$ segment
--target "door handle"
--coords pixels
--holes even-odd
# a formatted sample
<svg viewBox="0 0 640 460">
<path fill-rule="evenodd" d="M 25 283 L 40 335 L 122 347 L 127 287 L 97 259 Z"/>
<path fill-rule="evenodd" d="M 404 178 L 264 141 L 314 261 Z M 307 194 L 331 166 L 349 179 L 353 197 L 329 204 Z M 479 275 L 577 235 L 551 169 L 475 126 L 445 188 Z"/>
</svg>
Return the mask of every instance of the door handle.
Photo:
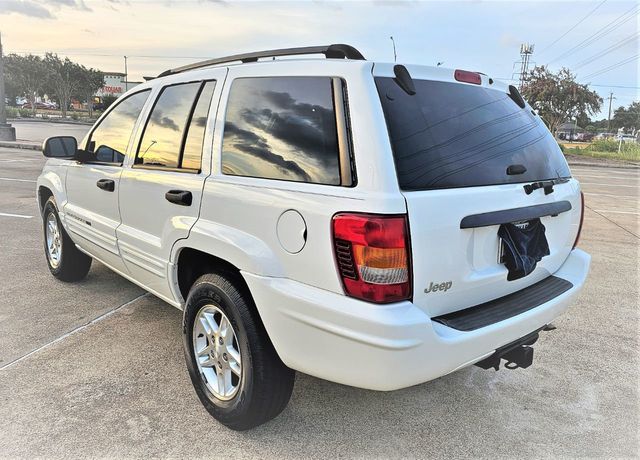
<svg viewBox="0 0 640 460">
<path fill-rule="evenodd" d="M 115 183 L 113 180 L 109 179 L 99 179 L 96 184 L 98 188 L 99 188 L 106 191 L 113 192 L 115 189 Z"/>
<path fill-rule="evenodd" d="M 190 206 L 192 203 L 192 193 L 188 191 L 178 190 L 171 190 L 166 192 L 165 196 L 166 200 L 172 203 L 179 205 L 186 206 Z"/>
</svg>

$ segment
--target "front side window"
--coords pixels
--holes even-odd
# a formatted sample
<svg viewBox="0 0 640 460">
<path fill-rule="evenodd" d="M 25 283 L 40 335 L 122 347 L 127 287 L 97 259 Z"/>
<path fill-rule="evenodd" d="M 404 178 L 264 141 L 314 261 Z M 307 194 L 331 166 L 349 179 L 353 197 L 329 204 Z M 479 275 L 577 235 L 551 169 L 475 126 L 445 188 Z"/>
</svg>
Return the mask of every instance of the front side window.
<svg viewBox="0 0 640 460">
<path fill-rule="evenodd" d="M 328 77 L 261 77 L 236 79 L 231 88 L 227 108 L 222 150 L 222 170 L 224 174 L 334 185 L 340 185 L 339 154 L 336 121 L 332 90 L 332 79 Z"/>
<path fill-rule="evenodd" d="M 129 141 L 135 124 L 150 93 L 150 90 L 145 90 L 134 94 L 117 103 L 117 105 L 100 123 L 91 134 L 86 150 L 90 159 L 98 162 L 121 163 L 124 159 Z"/>
</svg>

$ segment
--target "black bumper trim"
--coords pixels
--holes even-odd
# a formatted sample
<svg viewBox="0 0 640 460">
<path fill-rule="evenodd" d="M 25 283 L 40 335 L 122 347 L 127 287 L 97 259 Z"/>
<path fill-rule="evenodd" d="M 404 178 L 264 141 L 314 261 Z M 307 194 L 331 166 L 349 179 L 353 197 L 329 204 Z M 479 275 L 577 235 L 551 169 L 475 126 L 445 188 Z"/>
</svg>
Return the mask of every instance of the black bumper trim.
<svg viewBox="0 0 640 460">
<path fill-rule="evenodd" d="M 554 276 L 550 276 L 542 281 L 516 292 L 494 300 L 458 311 L 432 318 L 432 320 L 461 331 L 472 331 L 511 318 L 541 305 L 555 298 L 573 287 L 571 282 Z"/>
</svg>

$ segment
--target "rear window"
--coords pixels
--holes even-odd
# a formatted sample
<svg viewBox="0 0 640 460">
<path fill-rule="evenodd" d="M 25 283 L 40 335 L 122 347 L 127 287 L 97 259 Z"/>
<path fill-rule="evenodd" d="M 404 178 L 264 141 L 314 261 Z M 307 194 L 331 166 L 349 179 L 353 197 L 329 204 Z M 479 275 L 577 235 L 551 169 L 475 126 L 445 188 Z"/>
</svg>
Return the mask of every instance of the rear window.
<svg viewBox="0 0 640 460">
<path fill-rule="evenodd" d="M 402 90 L 392 78 L 378 77 L 376 83 L 388 127 L 400 187 L 404 190 L 419 190 L 490 185 L 535 181 L 570 176 L 570 171 L 557 143 L 539 117 L 532 113 L 529 107 L 521 108 L 504 91 L 457 83 L 421 80 L 415 80 L 416 94 L 411 96 Z M 518 164 L 526 166 L 526 173 L 517 175 L 507 175 L 507 167 Z"/>
</svg>

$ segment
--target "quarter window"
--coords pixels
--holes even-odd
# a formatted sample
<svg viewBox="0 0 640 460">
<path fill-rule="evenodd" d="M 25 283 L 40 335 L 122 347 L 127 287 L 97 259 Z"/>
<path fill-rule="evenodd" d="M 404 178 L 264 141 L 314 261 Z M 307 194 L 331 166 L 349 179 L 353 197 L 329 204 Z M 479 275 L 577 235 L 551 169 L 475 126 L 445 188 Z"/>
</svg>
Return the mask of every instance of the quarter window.
<svg viewBox="0 0 640 460">
<path fill-rule="evenodd" d="M 86 150 L 90 160 L 101 162 L 118 163 L 122 163 L 125 157 L 126 151 L 134 126 L 143 107 L 150 93 L 150 90 L 145 90 L 134 94 L 118 102 L 117 104 L 92 132 L 88 142 Z"/>
<path fill-rule="evenodd" d="M 334 185 L 340 185 L 339 151 L 332 88 L 332 79 L 328 77 L 261 77 L 236 79 L 231 87 L 227 109 L 222 148 L 222 170 L 224 174 Z"/>
</svg>

